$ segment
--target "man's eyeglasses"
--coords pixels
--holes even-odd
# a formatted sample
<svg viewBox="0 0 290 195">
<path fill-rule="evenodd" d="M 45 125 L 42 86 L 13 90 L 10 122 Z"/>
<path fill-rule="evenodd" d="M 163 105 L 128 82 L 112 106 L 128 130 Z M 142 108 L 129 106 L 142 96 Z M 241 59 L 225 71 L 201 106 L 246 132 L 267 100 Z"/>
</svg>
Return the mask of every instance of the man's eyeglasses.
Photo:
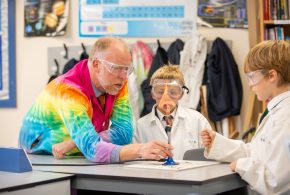
<svg viewBox="0 0 290 195">
<path fill-rule="evenodd" d="M 108 71 L 113 74 L 116 75 L 121 75 L 119 74 L 124 73 L 128 76 L 132 73 L 134 68 L 133 67 L 132 65 L 127 66 L 125 65 L 118 65 L 103 59 L 98 59 L 97 57 L 96 61 L 97 60 L 103 64 L 104 64 Z"/>
<path fill-rule="evenodd" d="M 265 76 L 268 72 L 268 70 L 266 69 L 262 69 L 258 70 L 247 73 L 246 74 L 248 80 L 249 86 L 253 86 L 258 84 Z"/>
</svg>

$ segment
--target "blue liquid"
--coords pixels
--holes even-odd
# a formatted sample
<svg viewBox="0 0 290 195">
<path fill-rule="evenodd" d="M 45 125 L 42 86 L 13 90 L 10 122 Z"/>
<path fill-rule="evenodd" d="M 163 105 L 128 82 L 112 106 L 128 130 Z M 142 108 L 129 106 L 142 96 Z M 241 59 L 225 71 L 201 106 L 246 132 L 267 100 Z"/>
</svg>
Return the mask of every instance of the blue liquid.
<svg viewBox="0 0 290 195">
<path fill-rule="evenodd" d="M 178 165 L 180 163 L 175 162 L 172 157 L 168 157 L 163 165 L 168 166 L 174 165 Z"/>
</svg>

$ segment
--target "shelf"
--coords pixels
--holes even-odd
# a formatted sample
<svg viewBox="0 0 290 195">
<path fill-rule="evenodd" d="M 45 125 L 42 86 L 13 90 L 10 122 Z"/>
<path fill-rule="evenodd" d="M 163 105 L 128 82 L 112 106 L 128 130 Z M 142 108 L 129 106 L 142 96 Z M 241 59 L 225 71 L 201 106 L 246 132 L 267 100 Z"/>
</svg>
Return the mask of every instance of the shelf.
<svg viewBox="0 0 290 195">
<path fill-rule="evenodd" d="M 290 24 L 290 20 L 264 20 L 264 24 L 275 25 L 286 25 Z"/>
</svg>

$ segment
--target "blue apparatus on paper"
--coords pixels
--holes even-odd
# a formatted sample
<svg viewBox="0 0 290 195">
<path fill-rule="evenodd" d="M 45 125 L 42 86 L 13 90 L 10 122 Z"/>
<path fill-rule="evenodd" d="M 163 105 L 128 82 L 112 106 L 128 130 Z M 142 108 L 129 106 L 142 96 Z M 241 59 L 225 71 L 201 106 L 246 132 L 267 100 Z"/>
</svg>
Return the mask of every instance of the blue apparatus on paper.
<svg viewBox="0 0 290 195">
<path fill-rule="evenodd" d="M 178 165 L 180 163 L 175 162 L 172 157 L 168 157 L 163 165 L 170 166 L 174 165 Z M 166 125 L 165 130 L 168 137 L 168 142 L 170 145 L 171 141 L 171 129 L 172 127 L 168 125 Z"/>
</svg>

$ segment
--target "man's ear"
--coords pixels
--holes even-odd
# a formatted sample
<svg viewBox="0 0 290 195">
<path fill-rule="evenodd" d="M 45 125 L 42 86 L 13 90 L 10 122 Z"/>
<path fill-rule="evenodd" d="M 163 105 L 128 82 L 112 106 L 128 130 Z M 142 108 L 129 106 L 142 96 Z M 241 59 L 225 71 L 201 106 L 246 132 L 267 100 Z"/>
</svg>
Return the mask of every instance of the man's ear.
<svg viewBox="0 0 290 195">
<path fill-rule="evenodd" d="M 99 61 L 98 60 L 94 60 L 92 61 L 92 65 L 94 68 L 98 68 L 99 64 Z"/>
<path fill-rule="evenodd" d="M 97 60 L 93 60 L 92 65 L 93 68 L 97 73 L 100 72 L 100 62 Z"/>
</svg>

